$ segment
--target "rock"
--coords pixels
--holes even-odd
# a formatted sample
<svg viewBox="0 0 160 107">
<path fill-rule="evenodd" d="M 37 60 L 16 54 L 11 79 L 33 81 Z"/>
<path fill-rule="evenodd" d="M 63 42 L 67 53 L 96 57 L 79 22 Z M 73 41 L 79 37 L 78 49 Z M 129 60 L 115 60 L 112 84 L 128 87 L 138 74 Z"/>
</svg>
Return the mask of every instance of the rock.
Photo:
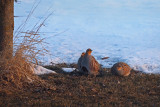
<svg viewBox="0 0 160 107">
<path fill-rule="evenodd" d="M 114 64 L 112 68 L 111 69 L 111 73 L 119 76 L 128 76 L 130 73 L 131 69 L 129 65 L 123 62 L 119 62 L 115 64 Z"/>
</svg>

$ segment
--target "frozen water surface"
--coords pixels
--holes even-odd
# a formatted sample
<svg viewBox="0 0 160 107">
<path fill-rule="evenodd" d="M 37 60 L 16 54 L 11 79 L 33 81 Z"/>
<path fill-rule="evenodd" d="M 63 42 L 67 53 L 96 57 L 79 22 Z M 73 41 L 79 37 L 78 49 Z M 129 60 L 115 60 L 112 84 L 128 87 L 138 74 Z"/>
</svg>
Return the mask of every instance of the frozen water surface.
<svg viewBox="0 0 160 107">
<path fill-rule="evenodd" d="M 31 18 L 28 22 L 25 29 L 31 29 L 35 22 L 39 20 L 49 12 L 54 11 L 54 14 L 48 19 L 41 31 L 42 36 L 47 36 L 46 40 L 49 44 L 49 49 L 51 52 L 52 56 L 48 56 L 46 59 L 48 63 L 51 61 L 55 63 L 59 63 L 63 62 L 72 63 L 77 61 L 81 53 L 85 51 L 87 48 L 91 48 L 93 50 L 93 54 L 100 64 L 106 67 L 111 67 L 115 63 L 119 61 L 123 61 L 129 64 L 132 68 L 143 71 L 149 73 L 160 73 L 160 9 L 160 0 L 154 0 L 116 0 L 41 0 L 40 4 Z M 21 2 L 15 4 L 15 15 L 18 16 L 23 16 L 21 17 L 15 18 L 15 29 L 24 21 L 34 3 L 38 3 L 38 0 L 21 0 Z M 101 58 L 106 56 L 111 58 L 105 60 L 101 60 Z M 46 10 L 51 9 L 48 11 Z"/>
</svg>

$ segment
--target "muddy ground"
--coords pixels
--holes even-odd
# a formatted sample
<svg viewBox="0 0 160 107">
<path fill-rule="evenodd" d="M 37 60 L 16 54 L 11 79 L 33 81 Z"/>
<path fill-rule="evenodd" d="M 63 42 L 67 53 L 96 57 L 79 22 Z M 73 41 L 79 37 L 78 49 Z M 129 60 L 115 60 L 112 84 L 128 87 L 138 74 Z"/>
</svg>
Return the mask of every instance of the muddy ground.
<svg viewBox="0 0 160 107">
<path fill-rule="evenodd" d="M 101 71 L 101 73 L 98 77 L 84 75 L 76 72 L 77 71 L 70 73 L 66 73 L 61 70 L 61 67 L 76 67 L 75 64 L 66 65 L 68 64 L 60 64 L 55 66 L 47 66 L 47 68 L 54 70 L 59 73 L 55 74 L 48 74 L 37 76 L 44 82 L 30 82 L 22 83 L 22 87 L 18 87 L 14 86 L 15 84 L 10 83 L 9 85 L 7 84 L 6 86 L 1 84 L 0 91 L 0 106 L 4 107 L 9 106 L 15 107 L 16 106 L 38 106 L 45 107 L 54 106 L 52 107 L 59 106 L 90 106 L 94 107 L 101 106 L 127 106 L 125 107 L 132 106 L 144 106 L 159 107 L 160 103 L 160 74 L 147 74 L 132 70 L 131 74 L 127 77 L 121 77 L 113 75 L 109 72 L 111 70 L 104 67 Z"/>
</svg>

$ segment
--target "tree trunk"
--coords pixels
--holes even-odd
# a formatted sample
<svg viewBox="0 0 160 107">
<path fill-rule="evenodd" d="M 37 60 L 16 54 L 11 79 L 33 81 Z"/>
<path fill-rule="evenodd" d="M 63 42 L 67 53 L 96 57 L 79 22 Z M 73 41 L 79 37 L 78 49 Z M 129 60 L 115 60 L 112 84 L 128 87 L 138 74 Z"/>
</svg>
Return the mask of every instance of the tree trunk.
<svg viewBox="0 0 160 107">
<path fill-rule="evenodd" d="M 0 57 L 4 57 L 5 55 L 5 58 L 8 58 L 12 57 L 13 49 L 13 38 L 14 22 L 14 0 L 0 0 L 0 51 L 1 55 Z"/>
</svg>

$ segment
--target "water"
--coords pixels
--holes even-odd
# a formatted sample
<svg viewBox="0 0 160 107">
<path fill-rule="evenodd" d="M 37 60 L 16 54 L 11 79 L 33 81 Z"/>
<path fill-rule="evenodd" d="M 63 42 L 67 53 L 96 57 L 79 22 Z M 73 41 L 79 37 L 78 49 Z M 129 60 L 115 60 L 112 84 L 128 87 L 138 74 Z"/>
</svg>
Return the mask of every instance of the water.
<svg viewBox="0 0 160 107">
<path fill-rule="evenodd" d="M 115 62 L 122 61 L 128 63 L 132 68 L 149 73 L 160 73 L 160 15 L 160 1 L 158 0 L 150 1 L 152 0 L 136 0 L 132 1 L 124 0 L 78 0 L 80 1 L 72 0 L 41 0 L 40 4 L 26 26 L 26 29 L 31 29 L 35 22 L 40 19 L 48 13 L 54 11 L 54 13 L 45 24 L 42 30 L 40 30 L 41 34 L 47 37 L 46 41 L 50 43 L 48 48 L 51 52 L 52 56 L 46 56 L 49 58 L 44 58 L 49 62 L 59 63 L 63 62 L 72 63 L 77 61 L 81 53 L 87 49 L 87 48 L 91 48 L 93 50 L 93 54 L 100 64 L 101 63 L 104 67 L 111 67 Z M 38 0 L 34 1 L 30 0 L 21 0 L 21 4 L 15 4 L 15 16 L 25 16 L 23 17 L 15 18 L 15 26 L 16 28 L 22 23 L 29 12 L 34 2 L 38 3 Z M 106 56 L 111 58 L 105 60 L 101 60 L 101 58 Z M 51 9 L 48 11 L 46 10 Z"/>
</svg>

